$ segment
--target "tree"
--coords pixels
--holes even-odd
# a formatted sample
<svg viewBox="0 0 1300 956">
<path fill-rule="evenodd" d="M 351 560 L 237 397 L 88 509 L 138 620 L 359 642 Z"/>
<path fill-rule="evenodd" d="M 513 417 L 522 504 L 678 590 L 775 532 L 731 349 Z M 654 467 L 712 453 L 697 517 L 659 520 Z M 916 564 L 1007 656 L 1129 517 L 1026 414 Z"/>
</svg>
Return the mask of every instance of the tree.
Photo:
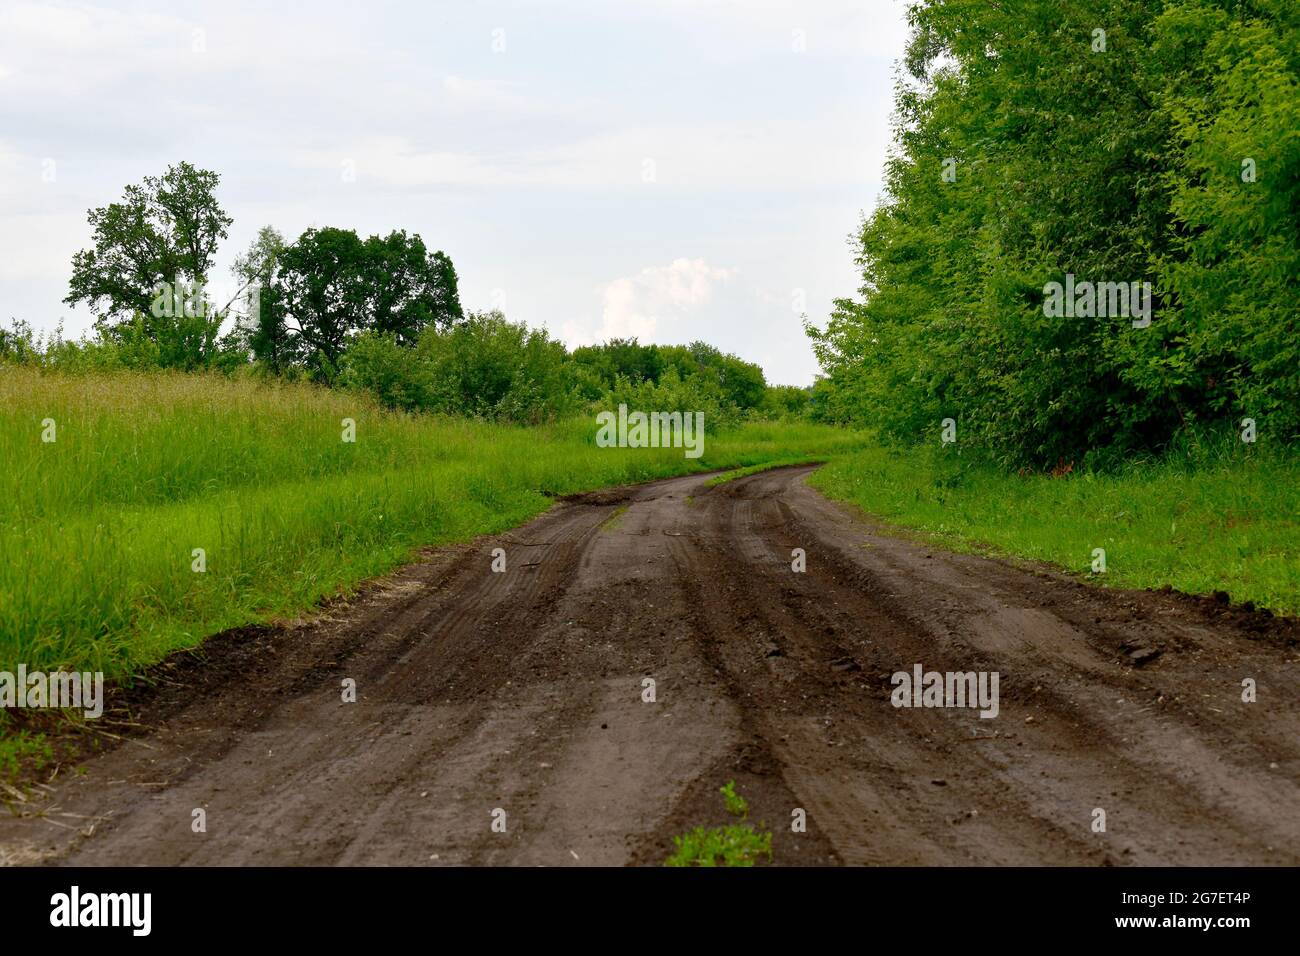
<svg viewBox="0 0 1300 956">
<path fill-rule="evenodd" d="M 237 320 L 237 329 L 254 358 L 276 373 L 282 373 L 302 359 L 300 340 L 286 327 L 280 293 L 275 283 L 282 258 L 287 247 L 282 235 L 271 226 L 262 228 L 246 252 L 235 260 L 233 271 L 242 284 L 239 296 L 243 298 L 244 308 Z"/>
<path fill-rule="evenodd" d="M 88 221 L 93 230 L 94 248 L 75 253 L 69 294 L 64 301 L 69 304 L 86 303 L 99 318 L 130 319 L 135 312 L 149 316 L 159 282 L 186 282 L 197 286 L 206 283 L 219 241 L 225 238 L 232 222 L 214 197 L 219 175 L 183 162 L 169 168 L 162 177 L 145 177 L 141 184 L 126 187 L 123 201 L 88 211 Z"/>
<path fill-rule="evenodd" d="M 431 407 L 442 411 L 533 424 L 558 417 L 573 408 L 574 399 L 571 364 L 563 344 L 551 339 L 546 329 L 530 329 L 522 323 L 510 323 L 499 310 L 472 314 L 449 328 L 429 327 L 422 334 L 416 350 L 429 372 Z"/>
<path fill-rule="evenodd" d="M 756 364 L 747 362 L 730 353 L 724 353 L 719 349 L 701 341 L 694 341 L 687 346 L 687 350 L 699 369 L 699 374 L 704 374 L 716 379 L 726 401 L 741 409 L 751 409 L 760 405 L 764 398 L 767 386 L 762 368 Z"/>
<path fill-rule="evenodd" d="M 429 253 L 419 235 L 408 236 L 404 231 L 394 231 L 384 238 L 373 236 L 366 240 L 365 247 L 370 301 L 368 307 L 372 329 L 382 334 L 391 334 L 400 345 L 413 345 L 426 326 L 432 324 L 444 329 L 463 315 L 458 295 L 458 279 L 450 259 L 440 251 Z"/>
<path fill-rule="evenodd" d="M 354 231 L 328 227 L 309 229 L 279 256 L 279 270 L 273 285 L 273 297 L 288 330 L 297 335 L 305 345 L 306 364 L 313 373 L 328 380 L 335 374 L 349 335 L 366 326 L 367 280 L 366 248 Z"/>
<path fill-rule="evenodd" d="M 145 177 L 141 184 L 127 186 L 122 201 L 88 211 L 88 221 L 93 230 L 94 247 L 74 254 L 67 304 L 85 303 L 97 317 L 97 327 L 109 339 L 142 334 L 159 344 L 161 364 L 188 368 L 207 364 L 213 357 L 222 317 L 203 292 L 219 244 L 232 222 L 214 197 L 219 175 L 183 162 L 169 168 L 162 177 Z"/>
<path fill-rule="evenodd" d="M 572 356 L 575 362 L 591 372 L 594 382 L 600 386 L 602 391 L 612 387 L 620 376 L 634 382 L 645 381 L 657 382 L 663 370 L 664 364 L 659 347 L 655 345 L 642 345 L 634 338 L 614 338 L 605 343 L 575 349 Z"/>
<path fill-rule="evenodd" d="M 675 368 L 682 379 L 698 378 L 708 382 L 719 395 L 723 403 L 741 410 L 755 408 L 762 402 L 766 387 L 764 374 L 759 366 L 742 360 L 702 341 L 695 341 L 686 346 L 659 346 L 659 353 L 665 368 Z"/>
<path fill-rule="evenodd" d="M 914 0 L 907 10 L 912 34 L 896 96 L 895 150 L 886 167 L 884 199 L 857 234 L 860 298 L 839 300 L 824 329 L 808 328 L 828 380 L 816 392 L 815 413 L 827 419 L 866 422 L 904 441 L 930 440 L 943 417 L 959 420 L 963 446 L 982 446 L 1012 465 L 1044 465 L 1089 457 L 1101 465 L 1138 450 L 1160 450 L 1181 430 L 1266 414 L 1275 435 L 1300 436 L 1300 321 L 1295 306 L 1300 237 L 1295 227 L 1300 192 L 1299 34 L 1293 2 L 1221 0 L 1022 0 L 1012 5 L 973 0 Z M 1094 306 L 1093 287 L 1146 286 L 1141 310 Z M 1088 291 L 1082 308 L 1063 312 L 1045 303 L 1050 285 L 1072 287 L 1076 278 Z"/>
<path fill-rule="evenodd" d="M 389 336 L 400 345 L 412 347 L 426 327 L 446 328 L 462 317 L 455 270 L 449 258 L 441 252 L 429 253 L 421 237 L 400 231 L 362 241 L 353 230 L 326 228 L 307 230 L 295 243 L 279 251 L 274 260 L 271 278 L 262 296 L 256 351 L 299 357 L 314 375 L 327 380 L 333 379 L 350 337 L 366 330 Z"/>
</svg>

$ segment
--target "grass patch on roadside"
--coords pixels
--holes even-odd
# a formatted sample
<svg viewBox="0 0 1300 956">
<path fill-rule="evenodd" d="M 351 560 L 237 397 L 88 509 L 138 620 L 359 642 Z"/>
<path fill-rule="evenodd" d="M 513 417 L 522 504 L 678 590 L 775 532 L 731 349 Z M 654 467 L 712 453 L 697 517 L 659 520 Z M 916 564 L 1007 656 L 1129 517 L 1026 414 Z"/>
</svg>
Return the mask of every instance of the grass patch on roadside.
<svg viewBox="0 0 1300 956">
<path fill-rule="evenodd" d="M 599 527 L 600 532 L 611 532 L 616 530 L 621 526 L 623 518 L 628 510 L 628 506 L 624 505 L 616 508 L 611 514 Z"/>
<path fill-rule="evenodd" d="M 713 487 L 750 475 L 777 468 L 794 466 L 819 464 L 826 459 L 799 457 L 795 457 L 760 463 L 727 471 L 708 480 L 705 485 Z"/>
<path fill-rule="evenodd" d="M 808 424 L 754 424 L 707 437 L 702 458 L 686 459 L 680 449 L 597 448 L 594 419 L 529 428 L 386 411 L 362 395 L 282 382 L 175 373 L 59 374 L 0 367 L 0 670 L 87 670 L 120 679 L 223 628 L 293 616 L 411 559 L 416 549 L 510 529 L 549 508 L 553 496 L 699 471 L 850 450 L 862 442 L 861 434 Z M 344 418 L 355 420 L 355 443 L 342 441 Z M 41 441 L 47 419 L 54 421 L 54 442 Z M 202 549 L 206 570 L 197 573 L 195 549 Z"/>
<path fill-rule="evenodd" d="M 45 769 L 54 759 L 54 749 L 44 733 L 30 731 L 26 728 L 18 729 L 6 728 L 6 721 L 0 720 L 0 782 L 18 779 L 27 774 L 33 774 Z"/>
<path fill-rule="evenodd" d="M 1013 475 L 995 465 L 960 456 L 954 448 L 896 448 L 870 444 L 833 460 L 811 477 L 810 483 L 831 497 L 847 501 L 888 522 L 914 529 L 947 548 L 1029 558 L 1088 575 L 1097 583 L 1144 588 L 1170 587 L 1196 595 L 1225 590 L 1234 602 L 1251 602 L 1279 613 L 1300 614 L 1300 462 L 1291 449 L 1270 449 L 1226 440 L 1220 445 L 1198 447 L 1158 459 L 1132 463 L 1111 474 Z M 1105 550 L 1106 573 L 1091 575 L 1093 550 Z"/>
</svg>

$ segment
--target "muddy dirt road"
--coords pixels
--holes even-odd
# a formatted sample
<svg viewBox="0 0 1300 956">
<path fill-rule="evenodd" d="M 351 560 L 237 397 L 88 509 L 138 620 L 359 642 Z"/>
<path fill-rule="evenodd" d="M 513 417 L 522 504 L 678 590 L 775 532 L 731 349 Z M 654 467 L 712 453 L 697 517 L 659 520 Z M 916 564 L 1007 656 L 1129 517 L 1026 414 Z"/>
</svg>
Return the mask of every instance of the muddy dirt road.
<svg viewBox="0 0 1300 956">
<path fill-rule="evenodd" d="M 204 648 L 205 659 L 174 658 L 158 688 L 120 701 L 145 727 L 0 819 L 0 857 L 9 862 L 100 864 L 659 864 L 677 832 L 726 820 L 717 787 L 733 778 L 758 819 L 773 827 L 777 864 L 1292 864 L 1300 862 L 1300 704 L 1295 623 L 1238 615 L 1176 595 L 1101 590 L 1058 576 L 889 537 L 805 486 L 808 467 L 770 471 L 709 489 L 699 475 L 571 499 L 513 533 L 432 554 L 310 624 L 221 635 Z M 987 720 L 974 708 L 895 708 L 891 674 L 924 670 L 999 673 L 999 714 Z M 806 810 L 807 833 L 790 832 L 794 809 Z M 491 572 L 492 548 L 505 549 L 506 571 Z M 1256 681 L 1257 702 L 1242 702 L 1242 679 Z M 792 549 L 806 550 L 806 572 L 792 572 Z M 344 679 L 356 680 L 357 702 L 342 702 Z M 206 833 L 193 833 L 194 810 L 206 811 Z M 494 810 L 505 811 L 506 833 L 493 831 Z M 1093 832 L 1096 809 L 1105 810 L 1105 832 Z M 121 709 L 104 723 L 121 731 Z"/>
</svg>

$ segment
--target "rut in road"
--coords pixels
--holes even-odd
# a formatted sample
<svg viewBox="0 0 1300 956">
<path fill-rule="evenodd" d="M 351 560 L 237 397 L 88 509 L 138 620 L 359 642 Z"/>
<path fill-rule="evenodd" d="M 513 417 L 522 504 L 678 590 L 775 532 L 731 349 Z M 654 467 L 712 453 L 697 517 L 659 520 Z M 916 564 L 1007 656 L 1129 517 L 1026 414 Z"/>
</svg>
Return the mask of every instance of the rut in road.
<svg viewBox="0 0 1300 956">
<path fill-rule="evenodd" d="M 512 533 L 433 553 L 309 624 L 233 631 L 159 668 L 157 689 L 118 701 L 150 729 L 85 762 L 83 774 L 62 774 L 47 795 L 0 821 L 0 859 L 79 864 L 655 864 L 671 853 L 674 833 L 726 821 L 717 788 L 731 778 L 774 834 L 774 861 L 783 864 L 1295 864 L 1300 861 L 1300 714 L 1294 621 L 1244 623 L 1179 595 L 1099 589 L 1062 576 L 893 537 L 806 487 L 807 466 L 762 472 L 711 488 L 700 475 L 572 498 Z M 973 708 L 894 708 L 890 676 L 919 664 L 926 670 L 999 672 L 999 716 L 984 720 Z M 1242 702 L 1242 679 L 1256 681 L 1258 702 Z M 356 680 L 358 702 L 342 702 L 343 679 Z M 806 811 L 807 832 L 790 832 L 794 809 Z M 807 572 L 792 571 L 792 549 L 806 550 Z M 506 572 L 490 571 L 495 547 L 506 550 Z M 206 833 L 192 832 L 193 810 L 206 811 Z M 1106 832 L 1093 832 L 1095 810 L 1105 810 Z M 644 679 L 654 680 L 655 702 L 643 702 Z M 495 810 L 505 811 L 506 832 L 492 830 Z"/>
</svg>

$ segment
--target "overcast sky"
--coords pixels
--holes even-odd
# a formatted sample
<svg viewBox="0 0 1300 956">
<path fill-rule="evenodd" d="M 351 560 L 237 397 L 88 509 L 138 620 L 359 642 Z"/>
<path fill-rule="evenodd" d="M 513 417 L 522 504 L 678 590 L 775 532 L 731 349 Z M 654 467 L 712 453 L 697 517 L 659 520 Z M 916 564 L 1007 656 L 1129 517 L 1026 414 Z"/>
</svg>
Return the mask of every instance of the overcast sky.
<svg viewBox="0 0 1300 956">
<path fill-rule="evenodd" d="M 761 364 L 773 383 L 808 384 L 817 370 L 799 316 L 823 322 L 833 298 L 854 293 L 859 283 L 847 237 L 876 202 L 888 141 L 894 70 L 905 40 L 902 0 L 547 0 L 266 4 L 231 2 L 24 3 L 0 0 L 0 319 L 21 318 L 46 331 L 61 321 L 73 336 L 90 327 L 89 312 L 63 305 L 72 254 L 90 243 L 85 210 L 119 199 L 123 187 L 183 159 L 221 173 L 219 198 L 235 222 L 220 255 L 218 282 L 229 282 L 228 264 L 267 223 L 294 239 L 306 226 L 349 226 L 364 236 L 401 227 L 453 258 L 467 309 L 501 308 L 512 319 L 547 328 L 571 346 L 627 335 L 665 344 L 702 339 Z"/>
</svg>

